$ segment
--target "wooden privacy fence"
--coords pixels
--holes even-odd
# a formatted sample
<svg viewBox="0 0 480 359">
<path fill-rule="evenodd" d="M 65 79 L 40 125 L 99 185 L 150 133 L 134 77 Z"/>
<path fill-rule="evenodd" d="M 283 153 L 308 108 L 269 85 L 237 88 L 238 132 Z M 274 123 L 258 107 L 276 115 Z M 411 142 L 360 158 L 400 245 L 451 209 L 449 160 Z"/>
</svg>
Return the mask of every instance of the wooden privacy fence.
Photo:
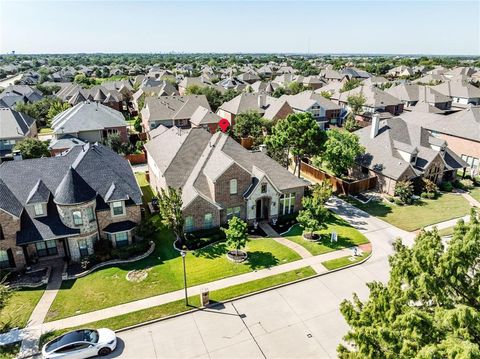
<svg viewBox="0 0 480 359">
<path fill-rule="evenodd" d="M 335 194 L 354 195 L 360 193 L 364 191 L 369 190 L 376 188 L 377 182 L 377 177 L 370 177 L 350 182 L 349 181 L 345 181 L 327 173 L 313 166 L 302 161 L 301 164 L 301 172 L 308 176 L 320 181 L 327 180 L 331 183 L 333 190 Z"/>
</svg>

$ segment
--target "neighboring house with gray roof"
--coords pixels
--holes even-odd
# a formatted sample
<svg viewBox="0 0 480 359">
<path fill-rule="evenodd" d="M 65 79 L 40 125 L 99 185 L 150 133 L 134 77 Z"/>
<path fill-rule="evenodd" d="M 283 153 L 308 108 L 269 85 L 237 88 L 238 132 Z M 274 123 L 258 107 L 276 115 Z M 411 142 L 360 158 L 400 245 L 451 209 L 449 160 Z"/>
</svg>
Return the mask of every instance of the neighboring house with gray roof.
<svg viewBox="0 0 480 359">
<path fill-rule="evenodd" d="M 453 100 L 448 96 L 442 94 L 430 87 L 409 83 L 404 83 L 384 90 L 389 94 L 401 100 L 405 105 L 405 107 L 415 106 L 420 101 L 436 107 L 441 110 L 449 110 Z"/>
<path fill-rule="evenodd" d="M 360 95 L 364 97 L 365 102 L 362 108 L 361 118 L 365 120 L 369 120 L 375 112 L 385 113 L 384 117 L 389 117 L 398 115 L 403 112 L 404 105 L 402 101 L 394 96 L 374 86 L 361 85 L 349 91 L 336 93 L 332 95 L 331 99 L 338 102 L 339 105 L 345 108 L 349 108 L 348 103 L 348 98 L 353 95 L 358 96 Z"/>
<path fill-rule="evenodd" d="M 211 108 L 205 95 L 187 95 L 183 96 L 172 96 L 150 97 L 145 97 L 145 104 L 141 112 L 142 124 L 146 132 L 150 131 L 161 125 L 168 127 L 176 126 L 179 127 L 190 127 L 190 119 L 199 106 L 201 106 L 210 110 Z"/>
<path fill-rule="evenodd" d="M 0 243 L 0 269 L 19 270 L 38 261 L 58 259 L 61 264 L 65 260 L 79 261 L 93 254 L 94 243 L 100 238 L 109 239 L 115 248 L 131 244 L 135 239 L 135 229 L 141 218 L 142 195 L 129 163 L 111 150 L 99 144 L 87 144 L 83 146 L 76 146 L 61 156 L 55 157 L 4 162 L 0 166 L 0 225 L 2 236 Z"/>
<path fill-rule="evenodd" d="M 368 173 L 377 176 L 379 191 L 393 195 L 397 181 L 412 181 L 417 191 L 421 191 L 422 178 L 427 178 L 438 184 L 445 180 L 451 180 L 455 179 L 457 171 L 465 168 L 467 164 L 449 148 L 447 142 L 435 137 L 425 128 L 420 124 L 406 118 L 414 113 L 408 114 L 386 120 L 380 120 L 379 115 L 374 115 L 371 126 L 363 128 L 354 133 L 358 135 L 361 145 L 367 150 L 357 161 L 364 174 Z"/>
<path fill-rule="evenodd" d="M 37 137 L 37 129 L 36 120 L 23 113 L 11 109 L 7 107 L 0 107 L 0 161 L 11 154 L 12 150 L 16 143 L 28 137 Z"/>
<path fill-rule="evenodd" d="M 224 103 L 217 109 L 217 114 L 223 118 L 225 118 L 233 125 L 235 122 L 235 118 L 237 115 L 251 111 L 256 111 L 265 118 L 271 120 L 275 120 L 284 118 L 289 114 L 294 112 L 288 102 L 284 99 L 279 99 L 269 96 L 265 93 L 242 93 L 231 100 Z"/>
<path fill-rule="evenodd" d="M 232 216 L 237 216 L 251 223 L 255 221 L 268 220 L 299 211 L 304 189 L 309 184 L 295 176 L 264 153 L 248 151 L 226 134 L 219 132 L 212 134 L 201 128 L 193 128 L 186 130 L 171 128 L 156 137 L 146 144 L 147 158 L 149 169 L 150 183 L 154 192 L 171 187 L 182 189 L 183 213 L 185 220 L 185 231 L 190 231 L 215 227 L 225 224 Z"/>
<path fill-rule="evenodd" d="M 118 134 L 123 142 L 128 141 L 127 124 L 122 113 L 104 105 L 94 102 L 86 101 L 79 103 L 71 108 L 60 113 L 52 119 L 51 125 L 53 132 L 53 139 L 58 140 L 68 135 L 79 139 L 85 142 L 95 143 L 104 141 L 109 135 L 114 133 Z"/>
<path fill-rule="evenodd" d="M 13 108 L 16 104 L 21 103 L 34 103 L 43 99 L 43 94 L 38 90 L 27 85 L 10 85 L 3 90 L 0 94 L 0 98 L 6 106 Z"/>
<path fill-rule="evenodd" d="M 422 121 L 422 126 L 430 131 L 431 135 L 447 142 L 449 147 L 463 159 L 467 162 L 471 170 L 477 175 L 480 173 L 480 106 L 470 106 L 463 110 L 446 116 L 428 114 L 420 118 L 416 117 L 415 120 Z"/>
<path fill-rule="evenodd" d="M 432 87 L 435 90 L 444 95 L 452 98 L 452 106 L 457 107 L 466 107 L 467 104 L 480 105 L 480 88 L 474 86 L 467 81 L 462 78 L 457 79 L 453 79 Z"/>
<path fill-rule="evenodd" d="M 283 95 L 280 99 L 288 102 L 292 108 L 294 112 L 306 112 L 311 113 L 313 117 L 318 123 L 321 128 L 324 129 L 328 128 L 330 123 L 336 125 L 340 116 L 341 107 L 335 103 L 329 100 L 318 93 L 308 90 L 295 95 Z"/>
</svg>

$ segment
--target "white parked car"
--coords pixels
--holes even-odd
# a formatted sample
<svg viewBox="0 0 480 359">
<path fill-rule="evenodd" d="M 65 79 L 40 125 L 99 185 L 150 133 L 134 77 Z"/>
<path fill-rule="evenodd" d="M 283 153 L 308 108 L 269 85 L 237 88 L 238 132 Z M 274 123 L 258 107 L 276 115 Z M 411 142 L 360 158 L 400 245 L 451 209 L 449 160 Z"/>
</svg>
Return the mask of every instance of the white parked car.
<svg viewBox="0 0 480 359">
<path fill-rule="evenodd" d="M 43 346 L 42 351 L 43 358 L 48 359 L 83 359 L 99 355 L 104 356 L 109 354 L 116 348 L 117 342 L 115 332 L 109 329 L 103 328 L 97 330 L 87 329 L 83 329 L 69 332 L 52 340 Z"/>
</svg>

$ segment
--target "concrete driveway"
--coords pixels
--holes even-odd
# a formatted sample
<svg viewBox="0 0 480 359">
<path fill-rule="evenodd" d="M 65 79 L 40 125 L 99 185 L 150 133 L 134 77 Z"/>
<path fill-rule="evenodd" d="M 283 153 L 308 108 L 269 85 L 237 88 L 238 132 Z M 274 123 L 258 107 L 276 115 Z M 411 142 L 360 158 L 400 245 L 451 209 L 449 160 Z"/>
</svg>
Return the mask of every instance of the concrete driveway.
<svg viewBox="0 0 480 359">
<path fill-rule="evenodd" d="M 236 358 L 336 358 L 336 347 L 349 328 L 339 311 L 339 304 L 345 299 L 350 299 L 354 291 L 362 298 L 368 298 L 368 289 L 365 284 L 374 280 L 387 281 L 389 273 L 388 255 L 392 253 L 392 244 L 395 238 L 402 237 L 407 244 L 412 244 L 413 234 L 402 231 L 355 208 L 338 200 L 333 200 L 330 204 L 332 210 L 340 214 L 368 237 L 373 245 L 373 256 L 364 264 L 344 270 L 308 280 L 204 310 L 131 330 L 118 333 L 120 340 L 118 349 L 109 357 L 132 358 Z"/>
</svg>

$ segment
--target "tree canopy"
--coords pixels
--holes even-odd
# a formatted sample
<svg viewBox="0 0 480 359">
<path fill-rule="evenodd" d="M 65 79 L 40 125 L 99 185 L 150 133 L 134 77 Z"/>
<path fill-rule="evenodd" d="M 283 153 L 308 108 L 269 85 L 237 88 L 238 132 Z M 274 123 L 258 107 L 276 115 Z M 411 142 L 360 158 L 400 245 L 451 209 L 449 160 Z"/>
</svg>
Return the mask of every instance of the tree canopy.
<svg viewBox="0 0 480 359">
<path fill-rule="evenodd" d="M 347 101 L 348 106 L 349 106 L 354 114 L 359 114 L 362 109 L 362 108 L 366 101 L 366 99 L 363 94 L 360 93 L 360 94 L 348 96 Z"/>
<path fill-rule="evenodd" d="M 19 142 L 15 145 L 14 149 L 20 151 L 24 159 L 29 159 L 45 157 L 50 157 L 50 152 L 48 148 L 48 144 L 35 138 L 26 138 Z"/>
<path fill-rule="evenodd" d="M 249 136 L 253 137 L 257 145 L 263 141 L 263 133 L 264 121 L 262 117 L 258 112 L 252 110 L 245 113 L 238 114 L 235 118 L 235 123 L 233 127 L 233 133 L 235 137 L 240 138 L 244 138 Z"/>
<path fill-rule="evenodd" d="M 436 230 L 430 231 L 421 231 L 411 249 L 397 240 L 394 245 L 395 253 L 390 259 L 390 278 L 387 284 L 376 282 L 369 283 L 370 293 L 368 300 L 363 302 L 355 295 L 352 301 L 343 301 L 340 309 L 351 329 L 344 338 L 351 346 L 340 345 L 337 350 L 340 358 L 461 358 L 480 358 L 480 227 L 477 213 L 472 210 L 470 223 L 466 224 L 461 219 L 456 226 L 451 240 L 446 246 Z"/>
<path fill-rule="evenodd" d="M 326 137 L 325 132 L 321 130 L 316 121 L 310 113 L 295 113 L 288 115 L 286 119 L 279 120 L 272 128 L 271 135 L 267 136 L 266 141 L 267 147 L 270 146 L 273 151 L 278 151 L 283 152 L 286 158 L 290 153 L 297 158 L 296 167 L 298 170 L 298 176 L 300 176 L 300 165 L 301 157 L 306 157 L 318 155 L 322 150 Z"/>
<path fill-rule="evenodd" d="M 336 129 L 332 129 L 327 132 L 327 140 L 324 146 L 324 150 L 319 157 L 322 163 L 326 164 L 329 169 L 333 171 L 336 176 L 342 176 L 348 173 L 348 171 L 354 164 L 358 156 L 362 155 L 365 151 L 364 147 L 360 144 L 358 136 L 356 134 Z"/>
</svg>

